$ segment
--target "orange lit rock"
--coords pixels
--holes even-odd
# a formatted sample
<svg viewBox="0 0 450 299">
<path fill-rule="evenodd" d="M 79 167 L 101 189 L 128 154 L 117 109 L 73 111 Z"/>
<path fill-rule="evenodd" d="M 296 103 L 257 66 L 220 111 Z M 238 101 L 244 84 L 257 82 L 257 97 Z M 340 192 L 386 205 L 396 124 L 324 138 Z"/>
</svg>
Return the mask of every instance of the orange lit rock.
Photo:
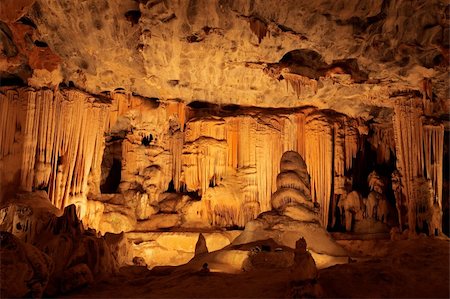
<svg viewBox="0 0 450 299">
<path fill-rule="evenodd" d="M 0 233 L 1 249 L 0 247 L 1 258 L 1 290 L 2 296 L 9 297 L 17 297 L 32 296 L 35 298 L 41 298 L 46 288 L 53 270 L 53 263 L 50 257 L 32 245 L 22 241 L 10 233 L 3 231 Z"/>
<path fill-rule="evenodd" d="M 7 23 L 16 21 L 26 14 L 32 5 L 34 4 L 35 0 L 4 0 L 0 5 L 0 20 Z"/>
</svg>

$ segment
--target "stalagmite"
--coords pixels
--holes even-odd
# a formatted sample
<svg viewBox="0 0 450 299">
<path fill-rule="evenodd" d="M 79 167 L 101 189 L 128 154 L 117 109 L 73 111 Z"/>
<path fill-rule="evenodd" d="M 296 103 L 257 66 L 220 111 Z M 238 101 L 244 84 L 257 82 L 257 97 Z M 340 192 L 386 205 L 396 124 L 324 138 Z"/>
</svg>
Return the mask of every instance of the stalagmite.
<svg viewBox="0 0 450 299">
<path fill-rule="evenodd" d="M 280 172 L 277 177 L 277 191 L 272 194 L 271 203 L 273 209 L 283 211 L 288 206 L 296 206 L 307 210 L 306 214 L 315 214 L 313 209 L 314 207 L 310 194 L 310 181 L 305 162 L 297 152 L 291 151 L 287 151 L 282 155 L 280 163 Z M 299 220 L 307 221 L 306 216 Z"/>
<path fill-rule="evenodd" d="M 345 251 L 338 245 L 334 241 L 326 231 L 320 224 L 322 218 L 315 207 L 309 191 L 309 176 L 305 162 L 298 152 L 292 151 L 286 151 L 280 159 L 280 172 L 277 178 L 277 191 L 272 194 L 271 203 L 273 208 L 271 211 L 262 213 L 254 220 L 247 223 L 243 232 L 233 242 L 234 245 L 238 245 L 271 238 L 280 244 L 294 248 L 297 240 L 301 237 L 305 238 L 308 243 L 308 249 L 320 267 L 329 263 L 334 264 L 344 261 L 341 257 L 346 255 Z M 318 257 L 323 257 L 327 256 L 326 260 Z"/>
</svg>

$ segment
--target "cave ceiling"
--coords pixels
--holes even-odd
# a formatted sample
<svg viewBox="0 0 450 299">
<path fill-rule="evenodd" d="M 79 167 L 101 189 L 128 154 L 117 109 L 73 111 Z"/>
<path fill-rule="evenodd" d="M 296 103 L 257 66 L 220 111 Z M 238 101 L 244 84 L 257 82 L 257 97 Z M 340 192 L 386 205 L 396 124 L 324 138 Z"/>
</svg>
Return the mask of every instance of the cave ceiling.
<svg viewBox="0 0 450 299">
<path fill-rule="evenodd" d="M 265 107 L 294 107 L 312 105 L 366 118 L 387 115 L 397 95 L 427 96 L 440 103 L 441 110 L 436 114 L 445 114 L 449 101 L 448 76 L 450 11 L 447 1 L 432 0 L 424 1 L 380 0 L 299 1 L 289 0 L 172 0 L 106 1 L 9 0 L 2 3 L 0 30 L 2 41 L 2 53 L 0 59 L 0 74 L 4 82 L 17 80 L 32 86 L 55 86 L 60 83 L 69 84 L 93 94 L 122 88 L 142 96 L 164 99 L 180 99 L 188 103 L 195 101 Z"/>
</svg>

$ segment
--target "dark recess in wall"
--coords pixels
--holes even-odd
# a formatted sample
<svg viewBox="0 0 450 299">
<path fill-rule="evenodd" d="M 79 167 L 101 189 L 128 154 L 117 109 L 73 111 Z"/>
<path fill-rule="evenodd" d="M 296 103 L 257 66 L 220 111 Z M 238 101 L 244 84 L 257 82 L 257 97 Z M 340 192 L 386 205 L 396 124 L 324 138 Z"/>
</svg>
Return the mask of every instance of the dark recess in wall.
<svg viewBox="0 0 450 299">
<path fill-rule="evenodd" d="M 111 168 L 107 177 L 105 181 L 100 187 L 101 193 L 111 194 L 113 193 L 117 193 L 118 187 L 120 183 L 121 179 L 121 170 L 122 164 L 120 160 L 114 158 L 112 164 Z"/>
</svg>

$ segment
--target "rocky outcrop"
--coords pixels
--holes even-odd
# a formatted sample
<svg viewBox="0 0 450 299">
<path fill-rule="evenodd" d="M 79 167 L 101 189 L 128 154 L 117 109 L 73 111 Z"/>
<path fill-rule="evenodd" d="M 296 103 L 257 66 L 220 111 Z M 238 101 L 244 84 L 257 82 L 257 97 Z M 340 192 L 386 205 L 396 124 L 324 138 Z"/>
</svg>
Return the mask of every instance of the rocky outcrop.
<svg viewBox="0 0 450 299">
<path fill-rule="evenodd" d="M 0 231 L 0 255 L 1 259 L 0 276 L 1 283 L 0 292 L 3 298 L 22 297 L 26 297 L 41 298 L 49 282 L 54 266 L 53 260 L 46 254 L 37 248 L 22 241 L 9 232 Z"/>
<path fill-rule="evenodd" d="M 27 275 L 17 280 L 18 284 L 1 284 L 5 289 L 5 294 L 12 296 L 27 296 L 29 291 L 36 292 L 37 296 L 41 296 L 45 290 L 46 295 L 53 296 L 60 293 L 64 293 L 91 283 L 93 279 L 113 274 L 122 266 L 132 261 L 129 255 L 129 245 L 125 236 L 108 234 L 104 237 L 99 237 L 95 231 L 90 230 L 84 231 L 82 223 L 78 220 L 76 208 L 73 204 L 65 208 L 63 214 L 59 217 L 53 213 L 55 209 L 50 203 L 44 191 L 34 193 L 23 194 L 3 205 L 0 211 L 1 215 L 0 229 L 6 232 L 1 236 L 7 239 L 2 244 L 1 263 L 6 265 L 2 269 L 2 277 L 15 277 L 17 269 L 8 266 L 13 260 L 14 253 L 9 251 L 3 254 L 3 250 L 21 250 L 16 263 L 24 263 L 24 261 L 31 263 L 32 269 L 19 268 Z M 36 287 L 31 283 L 27 285 L 32 290 L 20 289 L 14 290 L 24 281 L 32 280 L 34 271 L 44 278 L 36 278 Z M 17 245 L 7 245 L 11 242 Z"/>
</svg>

